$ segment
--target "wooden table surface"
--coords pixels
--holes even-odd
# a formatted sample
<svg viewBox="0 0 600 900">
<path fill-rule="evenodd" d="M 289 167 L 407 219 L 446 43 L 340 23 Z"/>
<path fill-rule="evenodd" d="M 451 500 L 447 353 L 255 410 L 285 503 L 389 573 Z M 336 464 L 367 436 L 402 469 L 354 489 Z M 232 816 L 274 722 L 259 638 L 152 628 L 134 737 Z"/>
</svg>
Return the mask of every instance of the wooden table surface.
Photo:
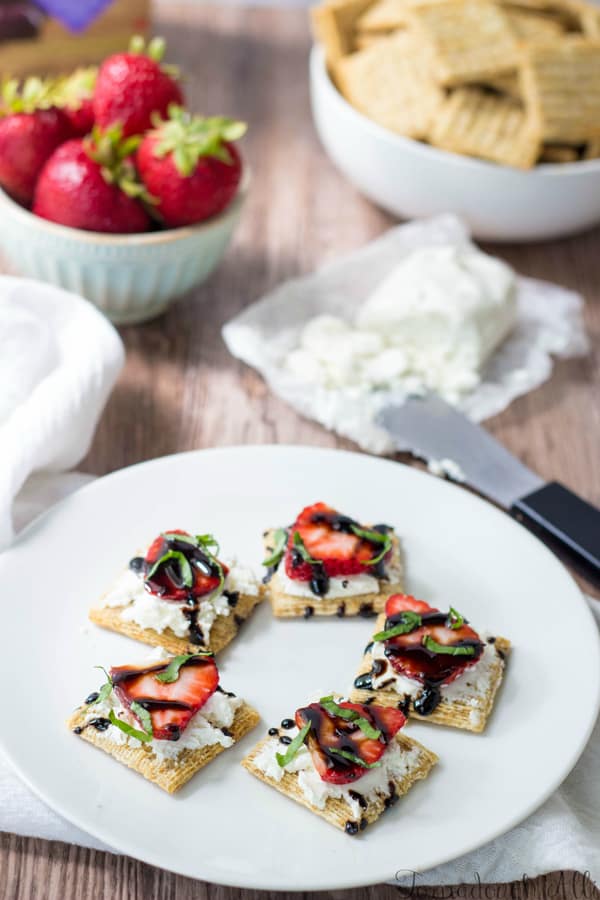
<svg viewBox="0 0 600 900">
<path fill-rule="evenodd" d="M 156 12 L 156 31 L 168 38 L 169 58 L 179 64 L 186 76 L 186 92 L 193 108 L 208 113 L 227 113 L 247 119 L 251 127 L 243 148 L 253 171 L 252 191 L 243 220 L 222 268 L 205 287 L 184 299 L 159 321 L 121 330 L 128 352 L 126 367 L 105 411 L 92 448 L 82 468 L 98 475 L 147 459 L 187 449 L 232 444 L 281 442 L 344 447 L 353 446 L 294 413 L 270 393 L 258 375 L 230 358 L 220 338 L 220 327 L 243 307 L 282 280 L 303 273 L 376 237 L 393 222 L 363 199 L 338 174 L 319 147 L 310 119 L 306 74 L 309 37 L 305 12 L 179 4 L 165 0 Z M 552 380 L 487 423 L 489 430 L 546 479 L 558 478 L 600 505 L 600 230 L 566 240 L 527 246 L 495 246 L 492 250 L 525 274 L 545 278 L 582 292 L 586 299 L 586 321 L 595 350 L 586 358 L 557 363 Z M 54 900 L 138 898 L 257 900 L 264 895 L 195 882 L 129 859 L 58 844 L 0 834 L 0 900 L 47 898 Z M 419 897 L 568 898 L 599 896 L 590 885 L 572 873 L 562 873 L 528 883 L 461 890 L 418 890 Z M 381 886 L 366 890 L 335 893 L 339 900 L 398 896 L 393 888 Z"/>
</svg>

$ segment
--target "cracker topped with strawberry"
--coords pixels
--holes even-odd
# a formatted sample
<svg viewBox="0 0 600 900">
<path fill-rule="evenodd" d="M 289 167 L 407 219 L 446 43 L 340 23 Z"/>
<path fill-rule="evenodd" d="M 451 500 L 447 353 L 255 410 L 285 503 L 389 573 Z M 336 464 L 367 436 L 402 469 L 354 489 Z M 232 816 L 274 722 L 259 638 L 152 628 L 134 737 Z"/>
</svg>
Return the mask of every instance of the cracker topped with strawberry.
<svg viewBox="0 0 600 900">
<path fill-rule="evenodd" d="M 365 525 L 321 501 L 303 509 L 290 527 L 267 530 L 264 537 L 266 555 L 263 565 L 268 569 L 265 577 L 274 613 L 278 617 L 310 617 L 314 615 L 335 615 L 339 617 L 361 615 L 367 617 L 375 615 L 383 609 L 388 596 L 402 589 L 403 569 L 399 541 L 392 526 L 383 524 Z"/>
<path fill-rule="evenodd" d="M 374 822 L 419 780 L 425 778 L 437 761 L 436 755 L 401 732 L 406 720 L 404 713 L 398 709 L 371 704 L 354 703 L 329 695 L 296 710 L 294 719 L 283 719 L 280 728 L 271 728 L 269 733 L 241 763 L 249 772 L 350 835 L 356 835 Z"/>
<path fill-rule="evenodd" d="M 395 594 L 388 598 L 384 612 L 377 621 L 374 635 L 367 647 L 354 686 L 352 699 L 359 702 L 370 701 L 393 707 L 400 707 L 410 716 L 475 732 L 483 732 L 494 703 L 495 697 L 502 680 L 510 643 L 504 638 L 477 632 L 462 614 L 452 607 L 445 612 L 406 594 Z"/>
<path fill-rule="evenodd" d="M 233 558 L 223 561 L 219 555 L 219 545 L 211 534 L 195 535 L 181 529 L 173 529 L 159 533 L 142 555 L 134 556 L 113 586 L 101 599 L 101 604 L 90 611 L 90 619 L 97 624 L 154 646 L 162 646 L 174 653 L 188 653 L 200 649 L 218 652 L 236 636 L 244 622 L 263 598 L 262 587 L 254 570 Z"/>
<path fill-rule="evenodd" d="M 99 689 L 91 693 L 68 721 L 68 727 L 78 736 L 108 753 L 169 793 L 177 791 L 198 771 L 224 750 L 230 747 L 258 723 L 259 715 L 239 697 L 220 688 L 218 670 L 211 653 L 201 652 L 171 656 L 160 647 L 152 656 L 137 664 L 113 667 L 106 674 L 106 681 Z"/>
</svg>

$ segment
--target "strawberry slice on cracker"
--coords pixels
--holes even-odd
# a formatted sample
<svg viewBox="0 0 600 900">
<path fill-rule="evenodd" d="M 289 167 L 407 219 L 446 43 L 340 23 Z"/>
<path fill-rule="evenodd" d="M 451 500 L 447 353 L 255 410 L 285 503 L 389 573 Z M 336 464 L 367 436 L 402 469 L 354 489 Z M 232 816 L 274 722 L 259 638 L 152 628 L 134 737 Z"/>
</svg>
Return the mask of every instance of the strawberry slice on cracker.
<svg viewBox="0 0 600 900">
<path fill-rule="evenodd" d="M 143 560 L 136 558 L 134 567 L 141 568 L 144 573 L 146 588 L 161 599 L 180 602 L 192 596 L 196 598 L 208 595 L 219 588 L 222 584 L 229 570 L 227 566 L 219 561 L 211 551 L 216 545 L 214 539 L 208 535 L 194 536 L 180 529 L 175 529 L 160 534 L 151 544 Z"/>
<path fill-rule="evenodd" d="M 315 768 L 323 781 L 335 784 L 345 784 L 355 782 L 371 769 L 377 767 L 389 743 L 406 722 L 406 716 L 398 709 L 335 700 L 331 695 L 296 711 L 295 720 L 304 741 L 309 748 Z"/>
<path fill-rule="evenodd" d="M 424 602 L 406 594 L 395 594 L 388 598 L 385 609 L 386 617 L 385 629 L 374 636 L 374 641 L 385 641 L 385 654 L 395 671 L 419 682 L 439 685 L 451 683 L 480 658 L 484 648 L 484 643 L 478 634 L 457 611 L 452 608 L 446 614 Z"/>
<path fill-rule="evenodd" d="M 375 567 L 389 557 L 392 546 L 391 539 L 386 531 L 361 525 L 353 519 L 340 513 L 322 501 L 307 507 L 301 511 L 289 532 L 285 557 L 285 571 L 289 578 L 301 581 L 310 581 L 314 576 L 315 565 L 330 577 L 361 574 L 375 574 Z"/>
<path fill-rule="evenodd" d="M 150 667 L 137 667 L 123 666 L 110 668 L 110 678 L 115 691 L 122 704 L 134 714 L 145 732 L 150 732 L 153 739 L 168 740 L 178 740 L 194 714 L 200 710 L 216 690 L 219 682 L 219 675 L 212 654 L 191 654 L 175 657 Z"/>
</svg>

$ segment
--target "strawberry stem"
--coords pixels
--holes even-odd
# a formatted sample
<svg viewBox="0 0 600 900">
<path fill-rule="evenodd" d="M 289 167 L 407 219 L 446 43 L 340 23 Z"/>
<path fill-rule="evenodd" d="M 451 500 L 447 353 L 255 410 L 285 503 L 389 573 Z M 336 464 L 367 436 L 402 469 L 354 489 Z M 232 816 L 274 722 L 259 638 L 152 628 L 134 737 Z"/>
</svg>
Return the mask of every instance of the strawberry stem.
<svg viewBox="0 0 600 900">
<path fill-rule="evenodd" d="M 227 164 L 232 164 L 232 158 L 226 144 L 242 137 L 247 128 L 245 123 L 222 116 L 208 117 L 193 115 L 179 106 L 173 104 L 169 107 L 167 120 L 163 120 L 158 117 L 154 118 L 155 129 L 152 133 L 158 138 L 153 150 L 155 157 L 162 158 L 171 153 L 178 172 L 184 177 L 189 177 L 196 169 L 200 158 L 209 156 L 218 159 Z"/>
<path fill-rule="evenodd" d="M 5 79 L 0 88 L 0 115 L 7 115 L 13 113 L 32 113 L 40 109 L 48 109 L 55 105 L 54 93 L 57 82 L 49 79 L 44 80 L 33 76 L 26 79 L 21 85 L 17 79 Z"/>
<path fill-rule="evenodd" d="M 141 200 L 149 206 L 156 205 L 157 201 L 146 189 L 139 179 L 131 157 L 139 145 L 142 136 L 132 136 L 122 139 L 122 126 L 118 123 L 103 131 L 96 125 L 90 136 L 84 140 L 84 148 L 88 156 L 101 167 L 101 173 L 106 183 L 116 185 L 129 197 Z"/>
</svg>

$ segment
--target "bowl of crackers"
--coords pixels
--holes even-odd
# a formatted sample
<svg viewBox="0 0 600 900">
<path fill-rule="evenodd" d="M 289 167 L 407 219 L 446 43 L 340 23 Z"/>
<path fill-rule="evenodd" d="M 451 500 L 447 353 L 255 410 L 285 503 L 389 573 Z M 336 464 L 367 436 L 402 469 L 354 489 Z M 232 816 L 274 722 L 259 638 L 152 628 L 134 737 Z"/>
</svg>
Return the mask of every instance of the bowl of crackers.
<svg viewBox="0 0 600 900">
<path fill-rule="evenodd" d="M 316 41 L 310 61 L 311 100 L 316 129 L 329 156 L 346 177 L 372 201 L 398 217 L 419 217 L 451 212 L 461 216 L 478 238 L 502 241 L 533 241 L 565 236 L 600 223 L 600 8 L 579 0 L 325 0 L 311 11 Z"/>
</svg>

